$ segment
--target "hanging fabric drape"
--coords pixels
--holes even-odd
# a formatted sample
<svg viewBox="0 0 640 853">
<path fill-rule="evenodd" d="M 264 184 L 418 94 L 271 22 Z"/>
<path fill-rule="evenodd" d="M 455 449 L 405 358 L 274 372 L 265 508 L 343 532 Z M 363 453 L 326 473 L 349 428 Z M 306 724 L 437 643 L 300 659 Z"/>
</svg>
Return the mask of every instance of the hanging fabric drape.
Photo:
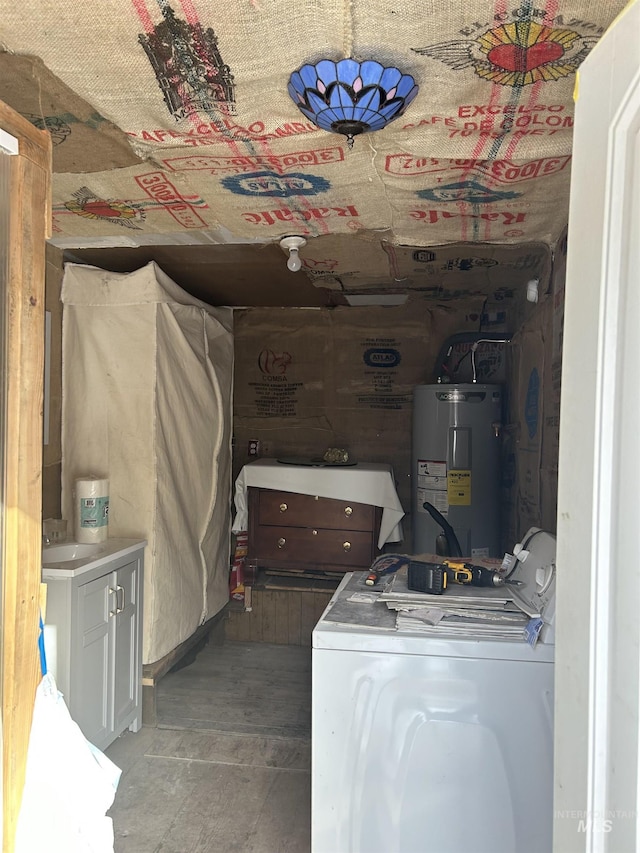
<svg viewBox="0 0 640 853">
<path fill-rule="evenodd" d="M 143 629 L 143 663 L 152 663 L 170 652 L 227 603 L 231 515 L 231 408 L 233 349 L 230 309 L 214 309 L 185 292 L 152 263 L 132 274 L 118 274 L 91 267 L 67 264 L 62 288 L 63 316 L 62 491 L 63 516 L 72 518 L 74 479 L 88 474 L 109 478 L 109 537 L 146 538 Z"/>
</svg>

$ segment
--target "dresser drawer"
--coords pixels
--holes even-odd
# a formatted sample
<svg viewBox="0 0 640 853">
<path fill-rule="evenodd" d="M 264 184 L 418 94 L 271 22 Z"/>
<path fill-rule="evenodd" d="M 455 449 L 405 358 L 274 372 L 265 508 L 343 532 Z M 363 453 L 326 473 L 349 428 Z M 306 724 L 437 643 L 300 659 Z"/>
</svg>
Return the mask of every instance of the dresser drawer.
<svg viewBox="0 0 640 853">
<path fill-rule="evenodd" d="M 257 530 L 253 546 L 260 560 L 284 567 L 288 564 L 303 564 L 309 567 L 326 565 L 343 566 L 347 568 L 369 568 L 373 558 L 372 536 L 370 532 L 352 530 L 348 531 L 314 528 L 271 526 L 261 524 Z"/>
<path fill-rule="evenodd" d="M 295 493 L 266 490 L 260 489 L 258 503 L 259 524 L 264 525 L 295 527 L 309 527 L 373 532 L 375 528 L 375 507 L 365 504 Z"/>
</svg>

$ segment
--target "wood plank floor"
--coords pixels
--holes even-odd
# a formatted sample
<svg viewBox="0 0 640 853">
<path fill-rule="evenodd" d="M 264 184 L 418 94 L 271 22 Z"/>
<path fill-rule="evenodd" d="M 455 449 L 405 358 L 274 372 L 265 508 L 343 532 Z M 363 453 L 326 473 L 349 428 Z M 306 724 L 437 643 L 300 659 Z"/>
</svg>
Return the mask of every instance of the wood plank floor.
<svg viewBox="0 0 640 853">
<path fill-rule="evenodd" d="M 107 755 L 124 771 L 111 813 L 114 823 L 115 853 L 307 853 L 310 849 L 310 741 L 311 651 L 308 647 L 255 643 L 228 642 L 204 647 L 191 665 L 167 675 L 158 686 L 158 728 L 144 728 L 138 734 L 126 733 L 107 750 Z"/>
<path fill-rule="evenodd" d="M 252 588 L 251 599 L 251 611 L 230 609 L 226 632 L 227 639 L 238 641 L 248 641 L 279 644 L 311 646 L 312 632 L 338 584 L 338 580 L 306 580 L 307 587 L 302 586 L 306 579 L 292 578 L 287 579 L 264 576 L 260 573 L 261 586 Z"/>
</svg>

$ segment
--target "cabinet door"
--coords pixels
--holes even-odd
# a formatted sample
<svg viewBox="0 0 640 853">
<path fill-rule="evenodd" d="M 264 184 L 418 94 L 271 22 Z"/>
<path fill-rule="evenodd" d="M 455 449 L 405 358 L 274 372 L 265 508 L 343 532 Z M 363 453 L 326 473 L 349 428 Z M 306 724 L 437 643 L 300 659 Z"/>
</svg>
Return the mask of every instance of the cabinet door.
<svg viewBox="0 0 640 853">
<path fill-rule="evenodd" d="M 112 730 L 112 719 L 110 697 L 111 670 L 110 666 L 111 622 L 110 605 L 114 605 L 111 589 L 112 573 L 78 587 L 76 600 L 78 633 L 74 641 L 76 647 L 71 651 L 75 659 L 71 666 L 72 673 L 70 695 L 67 699 L 72 717 L 77 722 L 86 738 L 98 746 L 104 743 Z"/>
<path fill-rule="evenodd" d="M 114 706 L 114 731 L 119 734 L 123 727 L 129 724 L 136 713 L 139 679 L 138 620 L 140 616 L 138 612 L 139 563 L 137 560 L 119 569 L 113 574 L 115 598 L 114 678 L 113 702 Z"/>
</svg>

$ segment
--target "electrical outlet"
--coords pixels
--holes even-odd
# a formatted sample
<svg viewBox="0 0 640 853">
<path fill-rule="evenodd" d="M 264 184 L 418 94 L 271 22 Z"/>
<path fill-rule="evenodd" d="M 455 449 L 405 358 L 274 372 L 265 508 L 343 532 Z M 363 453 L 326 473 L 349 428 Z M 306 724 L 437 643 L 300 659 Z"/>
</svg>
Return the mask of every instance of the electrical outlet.
<svg viewBox="0 0 640 853">
<path fill-rule="evenodd" d="M 255 457 L 259 456 L 260 450 L 260 440 L 256 439 L 253 439 L 248 441 L 247 453 L 249 457 Z"/>
</svg>

